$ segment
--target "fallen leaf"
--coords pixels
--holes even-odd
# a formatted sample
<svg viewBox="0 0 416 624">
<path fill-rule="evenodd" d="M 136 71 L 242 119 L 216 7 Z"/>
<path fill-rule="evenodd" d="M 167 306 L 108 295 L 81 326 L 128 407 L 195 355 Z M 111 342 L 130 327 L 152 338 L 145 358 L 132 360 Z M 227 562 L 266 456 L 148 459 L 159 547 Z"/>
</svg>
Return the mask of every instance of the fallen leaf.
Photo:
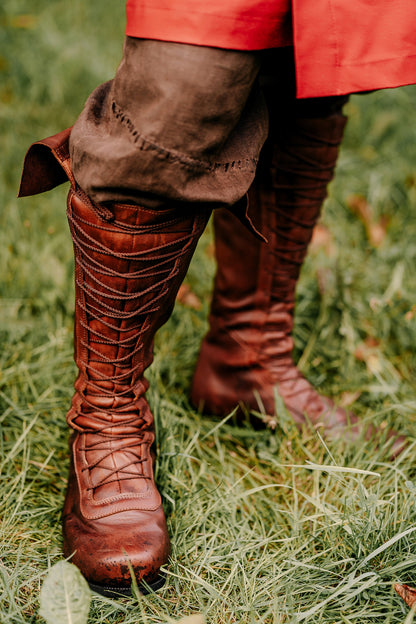
<svg viewBox="0 0 416 624">
<path fill-rule="evenodd" d="M 373 336 L 367 336 L 364 342 L 365 346 L 369 349 L 376 348 L 380 346 L 380 340 Z"/>
<path fill-rule="evenodd" d="M 342 393 L 340 397 L 340 400 L 337 402 L 339 406 L 345 408 L 350 406 L 356 402 L 358 400 L 362 393 L 362 392 L 358 390 L 354 392 L 349 392 L 347 391 Z"/>
<path fill-rule="evenodd" d="M 365 363 L 369 372 L 373 374 L 379 373 L 382 369 L 382 365 L 379 348 L 379 341 L 374 337 L 368 336 L 365 341 L 359 344 L 355 350 L 354 355 L 357 360 Z"/>
<path fill-rule="evenodd" d="M 416 589 L 412 588 L 405 584 L 401 584 L 397 583 L 393 586 L 395 590 L 398 594 L 406 603 L 409 607 L 413 607 L 416 602 Z"/>
<path fill-rule="evenodd" d="M 9 22 L 12 28 L 25 29 L 33 29 L 37 25 L 38 19 L 35 15 L 27 14 L 21 14 L 23 15 L 14 16 L 10 17 Z"/>
<path fill-rule="evenodd" d="M 411 309 L 410 310 L 406 312 L 405 317 L 406 321 L 411 321 L 416 315 L 416 305 L 413 305 Z"/>
<path fill-rule="evenodd" d="M 353 213 L 360 219 L 364 226 L 369 243 L 374 247 L 379 247 L 383 242 L 387 234 L 387 231 L 390 220 L 388 216 L 383 215 L 378 219 L 374 216 L 374 211 L 371 205 L 364 196 L 358 195 L 352 195 L 347 200 L 347 205 Z"/>
<path fill-rule="evenodd" d="M 327 227 L 322 224 L 319 224 L 315 226 L 309 249 L 313 253 L 314 251 L 318 251 L 322 249 L 328 257 L 333 257 L 336 253 L 336 246 L 332 235 L 330 231 Z"/>
<path fill-rule="evenodd" d="M 50 569 L 43 583 L 40 594 L 40 615 L 46 620 L 47 624 L 87 624 L 88 616 L 90 608 L 91 596 L 91 592 L 86 581 L 79 570 L 76 566 L 66 561 L 60 561 Z"/>
<path fill-rule="evenodd" d="M 214 258 L 215 256 L 215 244 L 212 242 L 208 244 L 205 249 L 205 254 L 206 254 L 208 258 Z"/>
<path fill-rule="evenodd" d="M 188 284 L 182 284 L 179 289 L 176 299 L 178 301 L 184 305 L 188 307 L 196 310 L 200 310 L 202 308 L 202 304 L 199 298 L 193 293 Z"/>
<path fill-rule="evenodd" d="M 367 229 L 367 233 L 369 241 L 374 247 L 379 247 L 382 243 L 386 237 L 387 233 L 387 229 L 389 224 L 389 218 L 383 215 L 378 222 L 374 222 L 370 224 Z"/>
<path fill-rule="evenodd" d="M 362 222 L 367 225 L 373 221 L 373 211 L 371 206 L 365 197 L 361 195 L 352 195 L 347 198 L 347 205 L 354 214 L 359 217 Z"/>
</svg>

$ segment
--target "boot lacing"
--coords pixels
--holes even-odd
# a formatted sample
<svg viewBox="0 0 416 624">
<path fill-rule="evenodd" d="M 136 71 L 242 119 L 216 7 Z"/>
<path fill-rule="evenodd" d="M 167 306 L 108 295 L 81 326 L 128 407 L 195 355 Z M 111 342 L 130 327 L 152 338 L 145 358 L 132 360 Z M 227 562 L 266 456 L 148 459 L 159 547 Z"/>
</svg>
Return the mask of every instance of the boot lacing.
<svg viewBox="0 0 416 624">
<path fill-rule="evenodd" d="M 308 147 L 314 145 L 310 153 L 296 145 L 283 145 L 275 149 L 270 169 L 272 192 L 276 194 L 277 201 L 273 201 L 273 213 L 271 217 L 273 236 L 273 248 L 271 252 L 275 258 L 271 291 L 271 313 L 266 323 L 265 337 L 271 337 L 272 341 L 266 348 L 273 369 L 277 372 L 280 382 L 285 381 L 285 397 L 291 398 L 290 385 L 292 381 L 294 389 L 293 396 L 303 393 L 310 393 L 309 402 L 316 403 L 316 407 L 322 409 L 322 399 L 312 388 L 294 364 L 292 356 L 293 346 L 292 332 L 296 285 L 313 232 L 314 227 L 320 215 L 322 204 L 327 194 L 327 186 L 333 176 L 339 143 L 338 139 L 331 140 L 310 134 L 306 135 Z M 299 385 L 299 379 L 305 380 L 305 384 Z"/>
<path fill-rule="evenodd" d="M 150 235 L 165 230 L 167 223 L 162 225 L 129 225 L 116 220 L 102 226 L 87 221 L 69 209 L 67 213 L 76 257 L 76 283 L 80 294 L 77 298 L 79 321 L 84 333 L 80 341 L 82 348 L 77 357 L 83 383 L 76 383 L 77 392 L 81 399 L 76 415 L 70 415 L 70 425 L 84 435 L 83 451 L 94 451 L 94 459 L 83 469 L 90 471 L 98 467 L 106 472 L 105 476 L 91 484 L 90 490 L 112 482 L 140 477 L 150 478 L 137 468 L 150 457 L 142 457 L 141 447 L 148 442 L 144 440 L 146 431 L 152 430 L 153 421 L 143 395 L 147 386 L 142 377 L 143 370 L 152 358 L 145 350 L 150 350 L 153 336 L 148 336 L 150 326 L 166 314 L 166 295 L 178 273 L 178 265 L 181 257 L 189 254 L 188 248 L 193 238 L 193 232 L 177 235 L 173 242 L 163 242 L 149 249 L 127 252 L 118 251 L 114 248 L 121 237 L 129 238 L 132 247 L 137 236 Z M 125 460 L 110 468 L 112 454 L 121 451 Z M 167 225 L 173 225 L 180 220 L 172 219 Z M 116 241 L 114 247 L 110 243 Z"/>
</svg>

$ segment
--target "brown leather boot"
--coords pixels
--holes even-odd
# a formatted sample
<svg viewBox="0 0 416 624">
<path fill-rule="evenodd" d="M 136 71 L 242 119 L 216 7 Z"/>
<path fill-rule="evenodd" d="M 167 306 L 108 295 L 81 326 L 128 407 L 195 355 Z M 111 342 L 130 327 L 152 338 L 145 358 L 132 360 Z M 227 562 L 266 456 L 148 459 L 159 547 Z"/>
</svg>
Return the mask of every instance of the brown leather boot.
<svg viewBox="0 0 416 624">
<path fill-rule="evenodd" d="M 332 179 L 346 118 L 340 113 L 321 119 L 293 119 L 264 151 L 255 182 L 249 192 L 250 213 L 268 240 L 266 244 L 257 239 L 228 211 L 217 211 L 214 218 L 217 268 L 210 318 L 210 329 L 203 342 L 192 386 L 192 403 L 208 412 L 224 416 L 239 404 L 246 409 L 264 412 L 271 427 L 276 423 L 276 389 L 297 424 L 309 419 L 315 426 L 322 423 L 327 433 L 336 435 L 351 423 L 351 416 L 317 393 L 296 367 L 292 359 L 293 341 L 292 334 L 296 282 L 324 200 L 328 183 Z"/>
<path fill-rule="evenodd" d="M 115 204 L 110 209 L 93 203 L 75 183 L 70 169 L 67 132 L 34 145 L 27 154 L 20 195 L 32 194 L 61 181 L 63 168 L 71 181 L 67 212 L 75 253 L 76 310 L 75 317 L 75 358 L 79 371 L 71 407 L 66 418 L 74 431 L 70 443 L 72 451 L 70 476 L 63 515 L 64 552 L 81 570 L 93 589 L 106 595 L 129 594 L 131 581 L 129 562 L 139 584 L 144 580 L 154 590 L 165 582 L 159 568 L 168 561 L 170 546 L 161 499 L 153 478 L 154 452 L 154 421 L 144 394 L 149 384 L 142 375 L 151 362 L 154 332 L 168 319 L 197 242 L 209 215 L 201 211 L 195 215 L 177 209 L 151 210 L 139 206 Z"/>
</svg>

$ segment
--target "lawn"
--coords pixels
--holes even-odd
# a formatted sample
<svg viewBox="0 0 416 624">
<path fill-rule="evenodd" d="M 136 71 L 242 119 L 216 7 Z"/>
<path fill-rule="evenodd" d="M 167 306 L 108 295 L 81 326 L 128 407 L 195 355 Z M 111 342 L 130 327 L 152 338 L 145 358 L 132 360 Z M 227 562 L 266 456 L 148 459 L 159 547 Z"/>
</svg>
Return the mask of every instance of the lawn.
<svg viewBox="0 0 416 624">
<path fill-rule="evenodd" d="M 164 589 L 146 598 L 116 601 L 94 596 L 89 623 L 152 624 L 170 622 L 200 611 L 211 624 L 322 624 L 410 623 L 409 609 L 393 590 L 394 582 L 416 584 L 416 93 L 415 86 L 353 97 L 345 110 L 350 119 L 336 177 L 299 284 L 295 334 L 297 359 L 304 374 L 324 392 L 383 430 L 393 427 L 409 436 L 409 446 L 394 462 L 384 442 L 362 441 L 353 445 L 344 440 L 328 442 L 307 427 L 300 433 L 283 412 L 276 431 L 256 431 L 248 424 L 241 428 L 199 414 L 190 406 L 188 394 L 199 345 L 206 330 L 214 265 L 211 228 L 204 234 L 186 280 L 191 295 L 178 302 L 171 320 L 158 334 L 148 397 L 156 418 L 159 455 L 157 480 L 163 496 L 172 543 L 172 556 Z M 0 90 L 1 174 L 0 197 L 0 362 L 0 624 L 43 623 L 38 611 L 40 587 L 49 568 L 62 559 L 60 521 L 68 467 L 66 412 L 70 402 L 75 369 L 72 357 L 73 303 L 72 245 L 65 219 L 65 187 L 34 198 L 16 199 L 22 160 L 29 143 L 72 125 L 91 89 L 112 76 L 121 55 L 125 3 L 48 0 L 3 0 L 0 7 Z"/>
</svg>

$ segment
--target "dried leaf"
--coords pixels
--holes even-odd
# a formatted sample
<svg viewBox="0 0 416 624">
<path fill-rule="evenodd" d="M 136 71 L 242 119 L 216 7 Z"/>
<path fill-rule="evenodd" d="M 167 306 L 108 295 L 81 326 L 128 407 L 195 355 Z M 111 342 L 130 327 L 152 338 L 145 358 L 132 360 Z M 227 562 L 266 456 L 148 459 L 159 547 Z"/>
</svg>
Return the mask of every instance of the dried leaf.
<svg viewBox="0 0 416 624">
<path fill-rule="evenodd" d="M 311 252 L 318 251 L 322 249 L 328 257 L 333 257 L 336 253 L 336 246 L 332 235 L 330 231 L 327 227 L 322 224 L 317 224 L 314 229 L 312 239 L 309 248 Z"/>
<path fill-rule="evenodd" d="M 380 357 L 379 344 L 380 344 L 376 337 L 368 336 L 364 342 L 359 344 L 355 350 L 354 355 L 357 360 L 365 362 L 366 365 L 370 373 L 374 374 L 380 372 L 382 369 L 382 365 Z"/>
<path fill-rule="evenodd" d="M 378 222 L 374 222 L 370 224 L 367 230 L 368 239 L 372 246 L 377 247 L 381 245 L 385 239 L 387 234 L 387 229 L 389 224 L 389 220 L 387 216 L 382 216 Z"/>
<path fill-rule="evenodd" d="M 364 225 L 367 225 L 373 221 L 373 211 L 371 206 L 365 197 L 361 195 L 352 195 L 347 198 L 347 205 L 354 214 L 362 221 Z"/>
<path fill-rule="evenodd" d="M 380 345 L 380 340 L 377 338 L 373 336 L 367 336 L 364 342 L 365 345 L 367 349 L 374 349 L 379 347 Z"/>
<path fill-rule="evenodd" d="M 360 390 L 358 390 L 354 392 L 349 392 L 347 391 L 342 393 L 338 402 L 339 406 L 344 408 L 348 407 L 352 405 L 358 400 L 362 393 Z"/>
<path fill-rule="evenodd" d="M 378 220 L 375 218 L 373 208 L 368 202 L 366 198 L 360 195 L 352 195 L 347 200 L 347 204 L 351 211 L 360 219 L 364 226 L 369 243 L 374 247 L 379 247 L 384 240 L 387 234 L 387 230 L 389 223 L 389 218 L 385 215 L 380 217 Z"/>
<path fill-rule="evenodd" d="M 40 595 L 40 615 L 46 620 L 47 624 L 87 624 L 88 616 L 90 608 L 91 596 L 91 592 L 86 581 L 77 567 L 74 565 L 65 561 L 60 561 L 50 569 L 43 583 Z"/>
<path fill-rule="evenodd" d="M 395 583 L 394 588 L 398 594 L 406 603 L 410 607 L 416 606 L 416 590 L 405 584 Z"/>
<path fill-rule="evenodd" d="M 208 258 L 214 258 L 215 256 L 215 244 L 212 242 L 208 244 L 205 249 L 205 253 Z"/>
<path fill-rule="evenodd" d="M 200 310 L 202 308 L 202 304 L 200 300 L 190 288 L 188 284 L 182 284 L 180 287 L 176 298 L 179 302 L 188 307 L 196 310 Z"/>
<path fill-rule="evenodd" d="M 413 305 L 411 309 L 410 310 L 406 312 L 405 317 L 406 321 L 410 321 L 414 319 L 416 315 L 416 305 Z"/>
<path fill-rule="evenodd" d="M 9 18 L 9 23 L 12 28 L 23 29 L 32 29 L 36 27 L 38 19 L 35 15 L 29 14 L 21 14 L 23 15 L 13 16 Z"/>
</svg>

